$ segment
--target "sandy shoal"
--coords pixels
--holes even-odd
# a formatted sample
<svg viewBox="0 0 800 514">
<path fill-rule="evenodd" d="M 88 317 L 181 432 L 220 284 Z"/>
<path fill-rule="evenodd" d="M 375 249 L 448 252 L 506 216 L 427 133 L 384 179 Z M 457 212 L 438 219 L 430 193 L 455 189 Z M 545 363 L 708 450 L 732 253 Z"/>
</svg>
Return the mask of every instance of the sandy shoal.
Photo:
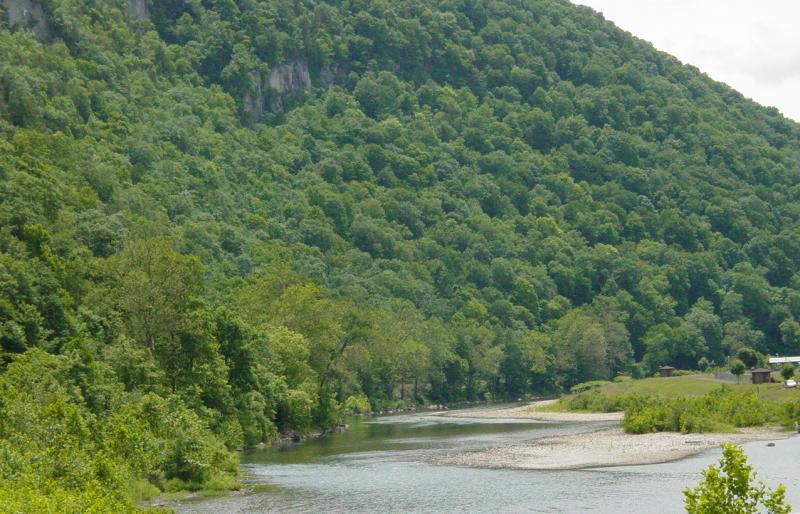
<svg viewBox="0 0 800 514">
<path fill-rule="evenodd" d="M 443 463 L 495 468 L 552 470 L 557 469 L 575 469 L 612 466 L 650 464 L 672 461 L 696 454 L 725 442 L 740 444 L 751 441 L 784 439 L 793 435 L 774 427 L 745 428 L 734 434 L 686 434 L 667 432 L 635 435 L 626 433 L 620 428 L 536 439 L 529 442 L 498 447 L 480 451 L 466 451 L 436 459 Z M 462 418 L 503 419 L 526 419 L 545 422 L 568 422 L 619 421 L 624 416 L 622 412 L 604 413 L 550 412 L 544 409 L 554 404 L 557 400 L 548 400 L 515 407 L 487 409 L 476 409 L 438 413 L 443 416 Z"/>
<path fill-rule="evenodd" d="M 738 434 L 701 434 L 655 433 L 636 435 L 623 433 L 621 427 L 597 432 L 545 438 L 534 440 L 527 443 L 503 446 L 482 451 L 463 452 L 437 459 L 439 463 L 494 468 L 545 470 L 572 469 L 661 463 L 686 457 L 717 446 L 723 442 L 741 443 L 759 440 L 774 440 L 787 438 L 792 434 L 773 428 L 742 429 Z"/>
</svg>

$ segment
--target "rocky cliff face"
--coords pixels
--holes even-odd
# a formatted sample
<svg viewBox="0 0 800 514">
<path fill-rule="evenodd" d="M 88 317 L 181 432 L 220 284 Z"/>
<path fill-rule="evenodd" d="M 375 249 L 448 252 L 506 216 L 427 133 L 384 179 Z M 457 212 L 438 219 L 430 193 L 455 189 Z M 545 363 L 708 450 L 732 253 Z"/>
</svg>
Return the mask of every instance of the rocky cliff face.
<svg viewBox="0 0 800 514">
<path fill-rule="evenodd" d="M 283 97 L 288 94 L 301 89 L 309 90 L 312 86 L 312 82 L 307 63 L 299 60 L 296 60 L 271 68 L 267 77 L 267 85 L 272 91 L 270 103 L 270 109 L 274 112 L 283 112 Z"/>
<path fill-rule="evenodd" d="M 253 88 L 242 96 L 244 111 L 252 122 L 256 121 L 263 115 L 267 108 L 273 112 L 280 112 L 284 110 L 283 100 L 285 96 L 300 90 L 310 90 L 313 84 L 308 65 L 305 61 L 298 59 L 279 65 L 272 66 L 266 77 L 257 74 L 253 79 Z M 335 84 L 340 70 L 326 66 L 320 70 L 318 79 L 321 84 L 329 86 Z"/>
<path fill-rule="evenodd" d="M 269 86 L 280 94 L 285 94 L 300 89 L 310 89 L 312 84 L 308 66 L 304 61 L 296 60 L 272 68 L 269 72 L 268 81 Z"/>
<path fill-rule="evenodd" d="M 8 24 L 11 28 L 16 30 L 25 29 L 31 30 L 40 41 L 49 41 L 56 36 L 49 22 L 41 0 L 0 0 L 0 5 L 5 13 Z M 134 19 L 145 19 L 148 15 L 146 0 L 129 0 L 127 14 Z"/>
<path fill-rule="evenodd" d="M 148 17 L 147 5 L 145 0 L 129 0 L 128 14 L 131 18 L 138 19 L 143 19 Z"/>
<path fill-rule="evenodd" d="M 5 12 L 9 26 L 16 29 L 28 29 L 32 31 L 39 40 L 49 40 L 54 36 L 40 1 L 32 0 L 0 0 L 0 4 Z"/>
<path fill-rule="evenodd" d="M 265 104 L 266 92 L 264 86 L 264 82 L 260 73 L 253 73 L 253 87 L 248 91 L 244 93 L 242 97 L 243 109 L 247 119 L 250 123 L 254 123 L 258 121 L 265 112 Z"/>
</svg>

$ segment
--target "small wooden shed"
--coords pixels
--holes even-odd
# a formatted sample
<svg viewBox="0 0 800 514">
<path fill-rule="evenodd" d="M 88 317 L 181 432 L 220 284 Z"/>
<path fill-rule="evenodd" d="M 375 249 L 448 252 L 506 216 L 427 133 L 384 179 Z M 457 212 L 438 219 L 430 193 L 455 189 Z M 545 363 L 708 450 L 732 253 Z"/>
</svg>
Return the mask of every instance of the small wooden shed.
<svg viewBox="0 0 800 514">
<path fill-rule="evenodd" d="M 677 368 L 675 368 L 671 366 L 663 366 L 659 368 L 659 372 L 661 377 L 671 377 L 676 369 Z"/>
<path fill-rule="evenodd" d="M 762 368 L 756 368 L 751 371 L 751 379 L 753 384 L 758 384 L 769 383 L 772 381 L 771 376 L 771 370 Z"/>
</svg>

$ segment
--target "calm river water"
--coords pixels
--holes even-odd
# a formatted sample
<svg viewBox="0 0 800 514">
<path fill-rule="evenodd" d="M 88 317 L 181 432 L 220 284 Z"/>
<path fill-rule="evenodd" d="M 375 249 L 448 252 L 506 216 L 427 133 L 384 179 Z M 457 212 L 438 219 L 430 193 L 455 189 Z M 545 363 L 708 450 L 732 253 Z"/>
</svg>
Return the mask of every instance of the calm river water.
<svg viewBox="0 0 800 514">
<path fill-rule="evenodd" d="M 710 450 L 700 455 L 671 463 L 571 471 L 533 471 L 482 469 L 431 464 L 431 457 L 456 451 L 485 448 L 560 434 L 592 431 L 616 425 L 612 423 L 534 423 L 527 421 L 447 418 L 422 414 L 355 419 L 347 432 L 281 449 L 273 448 L 247 453 L 241 458 L 247 486 L 255 492 L 186 503 L 178 507 L 178 513 L 251 513 L 270 512 L 293 513 L 368 512 L 528 512 L 667 513 L 682 512 L 682 488 L 697 483 L 702 469 L 719 458 L 720 450 Z M 800 511 L 800 436 L 775 442 L 775 447 L 767 447 L 764 441 L 744 445 L 749 461 L 755 465 L 761 479 L 770 484 L 783 483 L 788 487 L 788 499 Z"/>
</svg>

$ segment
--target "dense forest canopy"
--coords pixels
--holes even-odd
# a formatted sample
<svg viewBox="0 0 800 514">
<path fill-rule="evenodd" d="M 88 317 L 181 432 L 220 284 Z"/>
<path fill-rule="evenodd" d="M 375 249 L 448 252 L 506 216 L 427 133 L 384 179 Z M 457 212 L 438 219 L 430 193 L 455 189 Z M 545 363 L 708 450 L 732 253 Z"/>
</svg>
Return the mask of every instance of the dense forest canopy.
<svg viewBox="0 0 800 514">
<path fill-rule="evenodd" d="M 747 348 L 766 354 L 800 352 L 800 126 L 611 25 L 593 11 L 559 0 L 348 1 L 286 0 L 1 0 L 0 23 L 0 495 L 4 503 L 48 510 L 123 509 L 151 490 L 226 484 L 237 468 L 229 450 L 268 441 L 280 432 L 332 426 L 342 413 L 416 402 L 450 402 L 556 392 L 584 380 L 647 374 L 664 364 L 690 369 Z"/>
</svg>

